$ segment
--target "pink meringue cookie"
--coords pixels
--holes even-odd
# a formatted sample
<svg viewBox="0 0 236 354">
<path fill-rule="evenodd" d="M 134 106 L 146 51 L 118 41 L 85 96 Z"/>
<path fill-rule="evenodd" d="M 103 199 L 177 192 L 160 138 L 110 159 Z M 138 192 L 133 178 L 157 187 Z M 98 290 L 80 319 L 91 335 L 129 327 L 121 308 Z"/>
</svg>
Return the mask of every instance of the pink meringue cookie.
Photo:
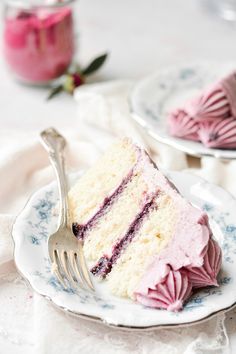
<svg viewBox="0 0 236 354">
<path fill-rule="evenodd" d="M 236 119 L 236 104 L 235 100 L 236 90 L 236 73 L 233 72 L 212 86 L 197 97 L 193 99 L 186 103 L 184 107 L 184 111 L 193 119 L 198 121 L 207 120 L 211 120 L 217 118 L 225 119 L 234 116 Z"/>
<path fill-rule="evenodd" d="M 198 132 L 199 128 L 198 123 L 193 120 L 184 110 L 178 109 L 172 112 L 171 112 L 168 118 L 169 130 L 171 135 L 182 138 L 192 140 L 198 141 L 199 139 Z"/>
<path fill-rule="evenodd" d="M 226 119 L 219 119 L 212 121 L 204 121 L 199 124 L 199 137 L 202 142 L 206 147 L 213 148 L 236 148 L 236 119 L 232 118 Z"/>
<path fill-rule="evenodd" d="M 205 255 L 202 267 L 187 267 L 189 274 L 188 272 L 189 279 L 192 284 L 192 286 L 197 288 L 207 286 L 213 285 L 214 286 L 218 286 L 217 280 L 216 278 L 221 266 L 222 260 L 222 253 L 220 248 L 218 244 L 211 238 L 209 241 L 208 248 Z"/>
<path fill-rule="evenodd" d="M 234 71 L 227 76 L 221 80 L 219 84 L 220 84 L 228 100 L 231 110 L 231 114 L 236 120 L 236 102 L 235 98 L 236 94 L 236 71 Z"/>
<path fill-rule="evenodd" d="M 218 118 L 227 118 L 231 116 L 231 108 L 228 100 L 221 86 L 218 84 L 211 89 L 202 94 L 198 97 L 186 103 L 184 110 L 190 117 L 196 121 L 206 120 Z"/>
<path fill-rule="evenodd" d="M 201 141 L 207 148 L 226 148 L 224 149 L 236 148 L 236 72 L 232 72 L 232 73 L 213 85 L 211 87 L 195 98 L 187 102 L 182 108 L 176 109 L 169 114 L 168 119 L 169 131 L 171 135 L 181 138 L 197 141 Z"/>
<path fill-rule="evenodd" d="M 166 266 L 165 270 L 169 269 L 166 275 L 161 282 L 156 285 L 154 289 L 150 288 L 146 289 L 144 292 L 140 291 L 136 292 L 136 297 L 137 301 L 146 306 L 151 307 L 158 308 L 162 308 L 166 309 L 170 311 L 178 311 L 182 309 L 183 305 L 186 300 L 190 295 L 192 290 L 192 286 L 191 282 L 189 282 L 187 273 L 183 270 L 174 271 L 168 266 Z"/>
</svg>

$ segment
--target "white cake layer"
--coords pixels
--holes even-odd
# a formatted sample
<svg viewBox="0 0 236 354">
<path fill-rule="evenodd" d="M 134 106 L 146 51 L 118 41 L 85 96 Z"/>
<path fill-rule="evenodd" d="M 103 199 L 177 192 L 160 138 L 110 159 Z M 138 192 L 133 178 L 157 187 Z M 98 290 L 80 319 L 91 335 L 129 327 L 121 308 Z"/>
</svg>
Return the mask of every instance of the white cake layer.
<svg viewBox="0 0 236 354">
<path fill-rule="evenodd" d="M 166 246 L 172 237 L 173 233 L 173 229 L 178 216 L 178 212 L 170 196 L 163 194 L 156 199 L 157 209 L 152 211 L 148 216 L 132 241 L 122 254 L 113 267 L 111 272 L 107 277 L 108 285 L 112 293 L 119 296 L 134 298 L 134 292 L 142 277 L 155 256 Z"/>
<path fill-rule="evenodd" d="M 135 146 L 131 144 L 130 139 L 124 139 L 113 145 L 109 151 L 105 153 L 101 159 L 79 179 L 77 183 L 72 188 L 69 193 L 69 205 L 71 212 L 71 216 L 72 222 L 76 222 L 79 224 L 85 224 L 101 207 L 105 198 L 110 196 L 116 189 L 122 181 L 129 173 L 137 160 L 137 152 Z"/>
<path fill-rule="evenodd" d="M 96 262 L 99 258 L 105 255 L 111 256 L 112 248 L 117 241 L 125 235 L 130 225 L 142 209 L 146 202 L 146 197 L 147 185 L 142 174 L 136 172 L 136 173 L 121 194 L 117 198 L 114 204 L 109 211 L 99 218 L 98 223 L 85 235 L 84 248 L 85 255 L 88 260 L 92 260 Z"/>
</svg>

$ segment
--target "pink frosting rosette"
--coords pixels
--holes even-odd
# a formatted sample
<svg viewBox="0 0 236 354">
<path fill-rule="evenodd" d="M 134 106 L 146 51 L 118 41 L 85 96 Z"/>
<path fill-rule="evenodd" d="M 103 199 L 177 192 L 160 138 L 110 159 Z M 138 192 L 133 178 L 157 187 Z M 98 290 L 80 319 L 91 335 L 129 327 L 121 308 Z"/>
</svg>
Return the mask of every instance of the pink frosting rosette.
<svg viewBox="0 0 236 354">
<path fill-rule="evenodd" d="M 141 288 L 137 290 L 136 295 L 137 301 L 144 305 L 149 307 L 160 308 L 166 309 L 170 311 L 177 311 L 182 310 L 183 304 L 190 295 L 192 290 L 192 285 L 188 277 L 187 272 L 183 270 L 179 270 L 175 271 L 171 269 L 171 267 L 165 264 L 159 264 L 160 267 L 157 273 L 157 279 L 148 279 L 149 284 L 146 288 L 143 283 Z"/>
</svg>

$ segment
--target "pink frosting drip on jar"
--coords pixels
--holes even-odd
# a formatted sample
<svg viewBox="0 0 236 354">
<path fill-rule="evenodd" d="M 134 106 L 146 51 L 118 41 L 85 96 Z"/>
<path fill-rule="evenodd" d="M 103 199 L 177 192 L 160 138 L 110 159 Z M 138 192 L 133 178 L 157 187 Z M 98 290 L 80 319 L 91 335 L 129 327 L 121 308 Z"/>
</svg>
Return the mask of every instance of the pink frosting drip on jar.
<svg viewBox="0 0 236 354">
<path fill-rule="evenodd" d="M 9 66 L 16 75 L 19 78 L 32 83 L 41 83 L 49 81 L 58 77 L 63 74 L 70 64 L 74 53 L 74 41 L 73 26 L 72 11 L 70 7 L 60 7 L 52 10 L 46 9 L 36 9 L 32 11 L 28 11 L 18 10 L 17 14 L 13 17 L 9 17 L 5 19 L 4 37 L 4 53 Z"/>
<path fill-rule="evenodd" d="M 236 148 L 236 73 L 234 72 L 221 80 L 197 97 L 187 102 L 182 108 L 176 109 L 169 114 L 168 121 L 169 131 L 171 135 L 189 140 L 200 141 L 208 148 L 223 148 L 227 149 Z"/>
</svg>

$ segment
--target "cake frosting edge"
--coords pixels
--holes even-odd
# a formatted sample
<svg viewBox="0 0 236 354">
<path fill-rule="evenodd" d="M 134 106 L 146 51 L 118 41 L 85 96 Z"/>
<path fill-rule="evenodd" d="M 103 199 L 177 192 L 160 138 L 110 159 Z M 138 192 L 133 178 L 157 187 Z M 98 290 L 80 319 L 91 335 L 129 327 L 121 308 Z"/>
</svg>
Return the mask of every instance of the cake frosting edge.
<svg viewBox="0 0 236 354">
<path fill-rule="evenodd" d="M 180 222 L 177 229 L 178 237 L 175 237 L 176 233 L 165 249 L 162 250 L 159 255 L 155 257 L 150 266 L 143 276 L 135 292 L 136 301 L 148 307 L 163 308 L 172 311 L 178 311 L 182 309 L 184 304 L 192 293 L 193 289 L 208 286 L 218 286 L 217 278 L 222 262 L 222 253 L 219 245 L 213 238 L 208 222 L 208 218 L 206 214 L 191 206 L 192 217 L 197 218 L 198 231 L 192 234 L 189 229 L 190 237 L 186 237 L 185 233 L 184 224 Z M 198 244 L 197 253 L 195 248 L 196 244 L 196 240 Z M 178 232 L 182 228 L 183 232 L 182 235 Z M 195 249 L 191 255 L 191 249 Z"/>
</svg>

